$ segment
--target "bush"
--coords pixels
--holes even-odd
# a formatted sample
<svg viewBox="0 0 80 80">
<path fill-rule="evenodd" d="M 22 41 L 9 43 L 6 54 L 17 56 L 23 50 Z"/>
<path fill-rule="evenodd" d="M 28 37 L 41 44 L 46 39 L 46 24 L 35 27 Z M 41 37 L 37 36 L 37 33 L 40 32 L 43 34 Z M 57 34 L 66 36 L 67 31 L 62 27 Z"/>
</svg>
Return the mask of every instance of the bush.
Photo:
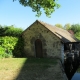
<svg viewBox="0 0 80 80">
<path fill-rule="evenodd" d="M 20 34 L 24 31 L 20 28 L 15 28 L 14 25 L 8 26 L 1 26 L 0 24 L 0 33 L 1 31 L 0 36 L 0 57 L 4 57 L 8 58 L 9 57 L 14 57 L 12 56 L 17 57 L 22 57 L 23 56 L 22 53 L 23 44 L 22 39 L 20 36 L 22 35 Z"/>
<path fill-rule="evenodd" d="M 18 38 L 14 37 L 10 37 L 6 36 L 4 37 L 0 37 L 0 57 L 4 57 L 8 58 L 9 57 L 13 57 L 13 55 L 12 51 L 13 51 L 16 44 L 17 44 Z"/>
<path fill-rule="evenodd" d="M 21 28 L 16 28 L 12 25 L 13 26 L 1 26 L 0 24 L 0 33 L 1 31 L 0 36 L 4 37 L 2 36 L 8 36 L 19 37 L 23 31 Z"/>
<path fill-rule="evenodd" d="M 14 26 L 11 26 L 7 28 L 5 32 L 5 35 L 9 36 L 18 37 L 20 36 L 23 31 L 21 28 L 14 28 Z"/>
<path fill-rule="evenodd" d="M 5 49 L 0 46 L 0 58 L 4 57 L 5 50 L 3 50 Z"/>
<path fill-rule="evenodd" d="M 19 37 L 17 43 L 14 48 L 13 52 L 13 56 L 18 57 L 24 57 L 25 56 L 23 50 L 23 44 L 24 46 L 22 37 Z"/>
<path fill-rule="evenodd" d="M 0 46 L 0 58 L 7 58 L 12 57 L 12 54 L 9 53 L 9 54 L 6 53 L 4 48 Z"/>
</svg>

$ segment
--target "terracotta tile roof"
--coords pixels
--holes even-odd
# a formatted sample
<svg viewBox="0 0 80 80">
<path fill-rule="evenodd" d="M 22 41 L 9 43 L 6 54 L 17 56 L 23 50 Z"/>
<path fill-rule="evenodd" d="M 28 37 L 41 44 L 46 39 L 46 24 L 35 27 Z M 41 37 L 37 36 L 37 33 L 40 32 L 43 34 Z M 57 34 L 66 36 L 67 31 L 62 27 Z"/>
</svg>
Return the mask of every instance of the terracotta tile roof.
<svg viewBox="0 0 80 80">
<path fill-rule="evenodd" d="M 61 39 L 64 43 L 69 42 L 77 42 L 78 40 L 66 30 L 65 30 L 61 28 L 59 28 L 55 26 L 49 24 L 38 20 L 35 21 L 37 21 L 42 24 L 42 25 L 48 29 L 54 34 Z"/>
</svg>

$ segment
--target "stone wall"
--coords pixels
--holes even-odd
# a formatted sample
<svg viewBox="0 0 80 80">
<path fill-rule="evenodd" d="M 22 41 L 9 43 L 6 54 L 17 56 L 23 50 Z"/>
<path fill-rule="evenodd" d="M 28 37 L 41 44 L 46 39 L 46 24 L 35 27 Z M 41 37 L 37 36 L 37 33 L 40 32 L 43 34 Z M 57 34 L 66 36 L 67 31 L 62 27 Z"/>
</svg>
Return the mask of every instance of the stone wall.
<svg viewBox="0 0 80 80">
<path fill-rule="evenodd" d="M 35 41 L 38 39 L 40 39 L 42 42 L 43 53 L 43 57 L 61 57 L 61 40 L 57 37 L 50 31 L 45 27 L 39 23 L 35 22 L 35 23 L 31 25 L 28 29 L 24 31 L 22 36 L 24 40 L 24 54 L 25 52 L 26 56 L 29 56 L 36 57 L 35 48 Z"/>
</svg>

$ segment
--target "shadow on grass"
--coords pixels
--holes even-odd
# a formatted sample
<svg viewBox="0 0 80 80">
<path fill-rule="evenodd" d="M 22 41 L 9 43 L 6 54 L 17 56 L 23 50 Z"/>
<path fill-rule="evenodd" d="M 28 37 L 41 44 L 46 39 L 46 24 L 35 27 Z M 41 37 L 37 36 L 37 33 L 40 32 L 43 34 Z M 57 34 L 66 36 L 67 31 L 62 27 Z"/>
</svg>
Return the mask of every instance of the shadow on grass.
<svg viewBox="0 0 80 80">
<path fill-rule="evenodd" d="M 54 59 L 47 59 L 47 58 L 28 58 L 28 59 L 27 58 L 21 70 L 20 70 L 20 72 L 15 80 L 49 80 L 50 79 L 50 76 L 48 75 L 48 73 L 51 73 L 47 69 L 51 67 L 51 65 L 53 65 L 53 64 L 56 65 L 57 64 L 57 60 Z M 47 79 L 46 79 L 47 76 Z M 49 76 L 49 77 L 48 77 Z M 45 79 L 44 79 L 45 78 Z M 48 79 L 49 78 L 49 79 Z"/>
</svg>

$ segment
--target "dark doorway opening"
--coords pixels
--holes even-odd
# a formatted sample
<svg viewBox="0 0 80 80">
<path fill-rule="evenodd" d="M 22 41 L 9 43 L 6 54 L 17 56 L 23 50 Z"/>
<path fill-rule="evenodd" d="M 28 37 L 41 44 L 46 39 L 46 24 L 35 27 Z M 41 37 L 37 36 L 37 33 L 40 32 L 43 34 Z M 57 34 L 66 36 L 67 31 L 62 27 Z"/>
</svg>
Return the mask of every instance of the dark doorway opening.
<svg viewBox="0 0 80 80">
<path fill-rule="evenodd" d="M 36 57 L 41 58 L 43 57 L 42 48 L 42 41 L 39 39 L 38 38 L 35 42 L 35 47 Z"/>
</svg>

